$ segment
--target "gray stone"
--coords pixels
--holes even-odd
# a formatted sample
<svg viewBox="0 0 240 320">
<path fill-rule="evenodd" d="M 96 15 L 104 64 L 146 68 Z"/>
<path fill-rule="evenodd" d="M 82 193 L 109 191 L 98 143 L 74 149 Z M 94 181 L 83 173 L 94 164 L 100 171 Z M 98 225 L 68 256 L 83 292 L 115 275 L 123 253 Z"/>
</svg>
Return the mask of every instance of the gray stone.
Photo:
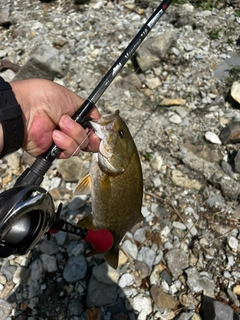
<svg viewBox="0 0 240 320">
<path fill-rule="evenodd" d="M 57 244 L 56 241 L 55 241 L 51 239 L 52 240 L 45 240 L 40 244 L 39 248 L 43 254 L 44 253 L 50 255 L 56 254 L 59 250 L 58 242 Z"/>
<path fill-rule="evenodd" d="M 220 206 L 224 203 L 224 200 L 221 194 L 214 194 L 216 195 L 211 195 L 206 201 L 207 205 L 211 208 L 216 208 Z"/>
<path fill-rule="evenodd" d="M 69 258 L 66 264 L 63 274 L 64 279 L 68 282 L 72 283 L 82 279 L 86 276 L 87 270 L 87 263 L 86 258 L 82 255 L 77 257 L 73 256 Z"/>
<path fill-rule="evenodd" d="M 174 278 L 177 279 L 189 265 L 189 258 L 188 256 L 183 250 L 179 249 L 172 249 L 165 254 L 165 258 L 167 262 L 168 267 L 170 270 Z"/>
<path fill-rule="evenodd" d="M 122 250 L 133 259 L 136 259 L 137 257 L 138 252 L 138 248 L 137 248 L 136 244 L 127 239 L 128 240 L 125 240 L 122 244 Z"/>
<path fill-rule="evenodd" d="M 232 320 L 239 320 L 239 316 L 235 313 L 231 307 L 219 301 L 213 300 L 215 299 L 204 295 L 202 299 L 201 310 L 200 308 L 200 313 L 202 317 L 202 320 L 227 320 L 225 319 Z"/>
<path fill-rule="evenodd" d="M 73 211 L 77 210 L 81 208 L 86 204 L 86 200 L 84 200 L 80 197 L 74 197 L 70 203 L 68 205 L 68 210 Z"/>
<path fill-rule="evenodd" d="M 144 262 L 140 261 L 136 261 L 135 264 L 135 272 L 136 270 L 138 274 L 141 279 L 143 279 L 150 275 L 150 269 Z"/>
<path fill-rule="evenodd" d="M 60 59 L 58 50 L 50 46 L 46 45 L 40 45 L 35 51 L 20 69 L 15 76 L 14 80 L 20 80 L 32 78 L 42 78 L 52 80 L 56 77 L 62 77 L 63 75 L 61 68 Z"/>
<path fill-rule="evenodd" d="M 215 185 L 215 184 L 219 185 L 222 191 L 224 196 L 228 196 L 229 198 L 236 199 L 240 193 L 240 187 L 238 183 L 229 177 L 224 175 L 220 168 L 218 164 L 214 164 L 207 161 L 198 157 L 188 150 L 182 146 L 180 151 L 174 153 L 174 156 L 183 161 L 183 163 L 187 165 L 192 169 L 202 173 L 206 179 Z"/>
<path fill-rule="evenodd" d="M 119 89 L 126 90 L 132 92 L 134 92 L 142 88 L 142 83 L 140 79 L 135 72 L 131 74 L 125 77 L 119 79 L 115 81 L 114 85 L 119 91 Z"/>
<path fill-rule="evenodd" d="M 92 271 L 93 277 L 94 275 L 97 281 L 110 284 L 114 283 L 117 283 L 118 280 L 120 275 L 118 270 L 113 269 L 113 268 L 106 263 L 102 263 L 102 264 L 95 266 Z"/>
<path fill-rule="evenodd" d="M 203 291 L 204 293 L 205 294 L 209 296 L 214 296 L 215 283 L 214 282 L 210 277 L 210 276 L 205 274 L 200 274 L 195 267 L 191 267 L 187 269 L 186 268 L 185 272 L 187 275 L 187 281 L 188 285 L 192 291 L 198 293 Z"/>
<path fill-rule="evenodd" d="M 6 4 L 6 2 L 3 6 L 0 2 L 0 26 L 9 26 L 12 22 L 11 23 L 10 10 L 10 4 Z"/>
<path fill-rule="evenodd" d="M 237 154 L 234 159 L 234 171 L 238 173 L 240 173 L 240 150 L 238 150 Z"/>
<path fill-rule="evenodd" d="M 231 251 L 237 252 L 239 244 L 238 243 L 238 239 L 237 241 L 236 237 L 229 235 L 231 236 L 228 236 L 227 240 L 229 247 L 233 250 Z"/>
<path fill-rule="evenodd" d="M 232 166 L 228 163 L 224 161 L 223 162 L 222 160 L 221 167 L 224 173 L 230 176 L 231 177 L 233 177 L 233 173 Z M 240 167 L 239 165 L 239 169 L 240 171 Z"/>
<path fill-rule="evenodd" d="M 153 249 L 143 246 L 139 251 L 137 255 L 137 260 L 142 261 L 151 269 L 154 263 L 156 255 L 156 253 Z"/>
<path fill-rule="evenodd" d="M 71 299 L 68 305 L 68 311 L 71 316 L 80 316 L 83 312 L 83 306 L 81 300 L 78 298 L 75 298 Z"/>
<path fill-rule="evenodd" d="M 117 284 L 113 284 L 105 283 L 95 280 L 97 279 L 93 276 L 92 275 L 89 281 L 87 293 L 87 299 L 86 303 L 88 308 L 95 307 L 102 307 L 110 305 L 116 302 L 117 301 L 118 293 L 118 288 Z"/>
<path fill-rule="evenodd" d="M 10 313 L 12 309 L 12 308 L 11 304 L 4 300 L 0 298 L 0 314 L 1 320 L 6 320 Z"/>
<path fill-rule="evenodd" d="M 142 243 L 146 240 L 146 228 L 139 228 L 135 231 L 134 236 L 134 240 L 141 244 Z"/>
<path fill-rule="evenodd" d="M 57 262 L 55 257 L 54 256 L 46 255 L 48 254 L 43 254 L 42 253 L 41 258 L 43 265 L 43 267 L 45 271 L 50 273 L 53 272 L 57 271 Z"/>
<path fill-rule="evenodd" d="M 167 31 L 161 35 L 156 37 L 151 38 L 146 40 L 137 51 L 136 54 L 136 58 L 139 65 L 142 71 L 146 71 L 154 67 L 158 66 L 162 58 L 164 58 L 176 39 L 178 33 L 174 30 L 169 30 L 171 31 Z"/>
<path fill-rule="evenodd" d="M 175 10 L 173 17 L 171 18 L 175 27 L 180 28 L 187 25 L 188 26 L 192 26 L 194 23 L 194 6 L 188 3 L 181 6 Z"/>
</svg>

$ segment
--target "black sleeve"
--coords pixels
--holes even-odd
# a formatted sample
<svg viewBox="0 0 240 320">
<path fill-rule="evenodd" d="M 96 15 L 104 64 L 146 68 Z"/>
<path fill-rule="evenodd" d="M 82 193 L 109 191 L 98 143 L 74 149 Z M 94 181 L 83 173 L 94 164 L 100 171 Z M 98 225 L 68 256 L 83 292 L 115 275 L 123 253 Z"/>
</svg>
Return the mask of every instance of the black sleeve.
<svg viewBox="0 0 240 320">
<path fill-rule="evenodd" d="M 0 155 L 0 158 L 4 158 L 3 157 L 18 150 L 22 145 L 24 137 L 24 125 L 21 108 L 16 99 L 9 83 L 5 81 L 1 76 L 0 78 L 0 122 L 2 126 L 3 130 L 3 142 L 4 144 L 2 152 Z"/>
</svg>

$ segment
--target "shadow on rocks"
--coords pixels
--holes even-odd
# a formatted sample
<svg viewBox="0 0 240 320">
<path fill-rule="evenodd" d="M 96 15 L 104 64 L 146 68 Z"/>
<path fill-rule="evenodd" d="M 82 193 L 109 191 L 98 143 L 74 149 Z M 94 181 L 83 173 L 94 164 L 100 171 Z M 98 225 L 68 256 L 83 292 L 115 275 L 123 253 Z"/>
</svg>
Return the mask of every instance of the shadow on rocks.
<svg viewBox="0 0 240 320">
<path fill-rule="evenodd" d="M 0 307 L 3 307 L 1 320 L 8 320 L 12 319 L 21 320 L 38 319 L 61 320 L 65 319 L 72 320 L 96 320 L 100 319 L 127 320 L 132 320 L 137 319 L 137 314 L 133 309 L 130 302 L 126 296 L 128 290 L 123 291 L 118 284 L 120 273 L 119 269 L 116 270 L 108 266 L 100 255 L 86 259 L 85 255 L 86 243 L 74 236 L 60 232 L 49 240 L 44 240 L 33 249 L 28 255 L 19 257 L 12 256 L 4 260 L 2 268 L 2 274 L 7 280 L 4 286 L 7 289 L 1 292 L 1 300 L 6 304 Z"/>
</svg>

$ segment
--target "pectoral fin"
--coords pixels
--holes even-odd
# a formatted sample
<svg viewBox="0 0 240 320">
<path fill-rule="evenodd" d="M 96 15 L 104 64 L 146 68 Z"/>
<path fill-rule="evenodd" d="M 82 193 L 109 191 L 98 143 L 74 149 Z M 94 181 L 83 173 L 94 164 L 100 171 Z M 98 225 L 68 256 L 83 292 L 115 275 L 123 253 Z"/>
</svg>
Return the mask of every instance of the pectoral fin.
<svg viewBox="0 0 240 320">
<path fill-rule="evenodd" d="M 79 195 L 90 194 L 91 192 L 91 179 L 89 174 L 84 177 L 85 178 L 80 179 L 80 180 L 74 191 L 74 193 Z"/>
</svg>

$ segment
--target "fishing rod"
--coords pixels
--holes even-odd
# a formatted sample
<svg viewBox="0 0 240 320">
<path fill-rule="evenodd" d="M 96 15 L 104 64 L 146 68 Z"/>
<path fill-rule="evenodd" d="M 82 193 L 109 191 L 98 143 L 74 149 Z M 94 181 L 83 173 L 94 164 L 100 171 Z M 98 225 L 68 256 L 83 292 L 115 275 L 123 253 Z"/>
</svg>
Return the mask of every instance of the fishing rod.
<svg viewBox="0 0 240 320">
<path fill-rule="evenodd" d="M 50 148 L 36 159 L 34 163 L 19 176 L 13 188 L 0 194 L 0 256 L 7 256 L 12 253 L 19 254 L 23 254 L 34 247 L 46 232 L 49 235 L 59 230 L 75 233 L 91 243 L 98 250 L 106 251 L 110 249 L 113 243 L 113 239 L 111 233 L 104 229 L 96 231 L 78 228 L 59 218 L 60 209 L 55 213 L 53 202 L 48 192 L 39 186 L 43 180 L 44 176 L 51 166 L 53 162 L 59 155 L 61 151 L 54 143 Z M 81 125 L 86 124 L 87 116 L 95 106 L 97 102 L 129 59 L 133 56 L 137 49 L 167 9 L 173 0 L 163 0 L 147 21 L 142 27 L 119 57 L 114 63 L 92 92 L 73 116 L 72 119 Z"/>
</svg>

